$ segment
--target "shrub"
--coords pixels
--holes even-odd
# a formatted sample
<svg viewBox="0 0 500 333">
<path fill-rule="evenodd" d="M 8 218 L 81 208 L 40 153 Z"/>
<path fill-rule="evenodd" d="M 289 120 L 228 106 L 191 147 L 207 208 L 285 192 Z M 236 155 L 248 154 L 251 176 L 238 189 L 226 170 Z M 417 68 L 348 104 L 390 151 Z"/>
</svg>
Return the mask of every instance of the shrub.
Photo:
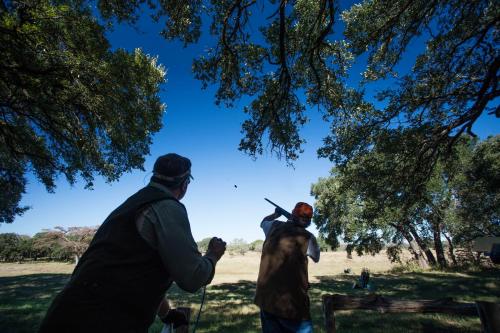
<svg viewBox="0 0 500 333">
<path fill-rule="evenodd" d="M 252 251 L 261 252 L 262 250 L 263 245 L 264 241 L 262 240 L 256 240 L 249 244 L 249 250 Z"/>
<path fill-rule="evenodd" d="M 249 244 L 243 239 L 234 239 L 229 245 L 227 249 L 228 251 L 231 255 L 235 253 L 243 255 L 249 250 Z"/>
</svg>

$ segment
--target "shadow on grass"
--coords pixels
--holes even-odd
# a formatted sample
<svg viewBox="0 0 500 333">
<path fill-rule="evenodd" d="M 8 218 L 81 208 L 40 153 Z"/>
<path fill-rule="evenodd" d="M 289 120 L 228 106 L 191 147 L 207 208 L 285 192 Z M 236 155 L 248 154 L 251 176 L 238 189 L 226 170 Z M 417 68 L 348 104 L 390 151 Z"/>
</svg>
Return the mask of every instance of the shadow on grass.
<svg viewBox="0 0 500 333">
<path fill-rule="evenodd" d="M 13 277 L 0 277 L 0 328 L 1 332 L 6 333 L 36 332 L 43 317 L 52 300 L 68 281 L 70 274 L 33 274 Z"/>
<path fill-rule="evenodd" d="M 240 333 L 260 331 L 260 320 L 258 307 L 253 304 L 253 298 L 255 291 L 255 282 L 251 281 L 241 280 L 236 283 L 226 283 L 207 287 L 204 304 L 196 332 L 214 332 L 236 332 Z M 177 307 L 182 306 L 191 308 L 191 321 L 190 325 L 191 329 L 195 323 L 199 310 L 202 297 L 202 292 L 200 291 L 194 294 L 189 294 L 183 291 L 175 285 L 167 292 L 167 296 L 171 301 L 172 305 Z M 150 329 L 150 333 L 160 332 L 161 328 L 159 320 Z"/>
<path fill-rule="evenodd" d="M 478 300 L 500 302 L 500 269 L 491 271 L 465 274 L 434 272 L 397 274 L 372 274 L 370 282 L 375 288 L 374 292 L 389 297 L 405 299 L 433 299 L 451 297 L 458 301 L 471 302 Z M 4 278 L 0 278 L 0 324 L 1 332 L 34 332 L 53 298 L 66 282 L 70 275 L 58 274 L 37 274 Z M 252 303 L 255 290 L 255 282 L 242 280 L 236 283 L 228 283 L 207 287 L 204 306 L 196 332 L 200 333 L 231 332 L 240 333 L 260 331 L 259 309 Z M 370 311 L 340 311 L 335 313 L 338 333 L 357 332 L 480 332 L 479 318 L 454 316 L 438 314 L 381 314 Z M 311 284 L 310 294 L 312 314 L 315 332 L 324 332 L 321 296 L 326 294 L 367 295 L 367 290 L 352 289 L 352 284 L 358 277 L 354 275 L 319 276 L 319 282 Z M 173 306 L 186 306 L 192 308 L 191 330 L 195 322 L 202 296 L 201 290 L 194 294 L 186 293 L 174 285 L 167 294 Z M 162 324 L 158 319 L 150 329 L 151 333 L 160 332 Z"/>
</svg>

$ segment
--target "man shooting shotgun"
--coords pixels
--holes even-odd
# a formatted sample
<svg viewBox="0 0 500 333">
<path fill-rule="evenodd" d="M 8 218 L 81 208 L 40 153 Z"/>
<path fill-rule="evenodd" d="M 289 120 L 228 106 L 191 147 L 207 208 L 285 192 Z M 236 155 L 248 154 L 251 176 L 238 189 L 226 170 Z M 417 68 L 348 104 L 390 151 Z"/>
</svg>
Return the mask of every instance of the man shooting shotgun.
<svg viewBox="0 0 500 333">
<path fill-rule="evenodd" d="M 315 262 L 319 262 L 320 252 L 315 236 L 306 230 L 310 224 L 313 213 L 312 207 L 306 203 L 302 202 L 297 203 L 291 214 L 268 199 L 264 199 L 276 207 L 274 213 L 264 218 L 261 223 L 261 227 L 265 233 L 266 239 L 263 245 L 255 298 L 254 302 L 261 308 L 261 321 L 263 333 L 274 333 L 287 332 L 308 333 L 312 332 L 312 325 L 308 293 L 308 256 Z M 286 222 L 275 220 L 282 215 L 288 218 Z"/>
</svg>

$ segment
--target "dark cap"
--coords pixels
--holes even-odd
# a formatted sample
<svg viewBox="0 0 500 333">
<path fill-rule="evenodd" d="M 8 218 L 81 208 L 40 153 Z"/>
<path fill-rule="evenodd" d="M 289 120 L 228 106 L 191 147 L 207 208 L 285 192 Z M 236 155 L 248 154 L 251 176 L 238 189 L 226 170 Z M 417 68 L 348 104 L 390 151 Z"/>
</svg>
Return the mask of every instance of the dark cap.
<svg viewBox="0 0 500 333">
<path fill-rule="evenodd" d="M 191 161 L 187 158 L 174 153 L 168 153 L 170 154 L 163 155 L 157 158 L 153 168 L 153 177 L 157 178 L 172 184 L 180 183 L 186 179 L 189 178 L 193 179 L 191 172 Z"/>
</svg>

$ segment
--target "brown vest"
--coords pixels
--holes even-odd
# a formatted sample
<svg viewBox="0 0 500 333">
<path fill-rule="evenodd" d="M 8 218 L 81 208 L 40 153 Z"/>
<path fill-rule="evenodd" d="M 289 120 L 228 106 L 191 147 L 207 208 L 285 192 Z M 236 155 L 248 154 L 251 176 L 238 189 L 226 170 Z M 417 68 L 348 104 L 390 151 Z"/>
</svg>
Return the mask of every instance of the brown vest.
<svg viewBox="0 0 500 333">
<path fill-rule="evenodd" d="M 256 291 L 255 302 L 261 309 L 282 318 L 294 320 L 310 320 L 308 289 L 308 269 L 307 252 L 308 244 L 311 234 L 306 230 L 289 222 L 275 222 L 270 231 L 263 246 Z"/>
</svg>

